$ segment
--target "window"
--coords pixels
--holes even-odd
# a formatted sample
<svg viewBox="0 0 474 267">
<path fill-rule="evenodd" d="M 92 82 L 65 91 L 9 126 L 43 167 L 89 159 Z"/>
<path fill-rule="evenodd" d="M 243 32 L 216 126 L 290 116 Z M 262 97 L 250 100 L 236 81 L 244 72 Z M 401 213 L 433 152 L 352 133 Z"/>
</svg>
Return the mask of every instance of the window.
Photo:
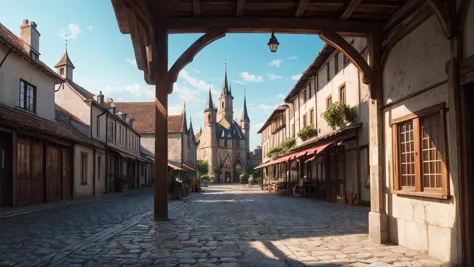
<svg viewBox="0 0 474 267">
<path fill-rule="evenodd" d="M 19 103 L 19 107 L 28 111 L 32 112 L 36 112 L 36 87 L 23 80 L 20 80 L 20 86 Z"/>
<path fill-rule="evenodd" d="M 292 124 L 292 136 L 294 139 L 295 135 L 295 124 Z"/>
<path fill-rule="evenodd" d="M 100 179 L 102 172 L 102 167 L 101 162 L 102 164 L 102 159 L 99 155 L 98 157 L 98 172 L 97 177 L 99 182 L 100 180 Z"/>
<path fill-rule="evenodd" d="M 340 87 L 339 88 L 339 95 L 340 103 L 344 103 L 345 105 L 346 101 L 346 91 L 345 84 Z"/>
<path fill-rule="evenodd" d="M 305 103 L 307 100 L 306 94 L 306 90 L 303 90 L 303 102 Z"/>
<path fill-rule="evenodd" d="M 64 75 L 64 68 L 61 68 L 60 71 L 60 75 Z"/>
<path fill-rule="evenodd" d="M 39 57 L 38 53 L 34 52 L 35 51 L 30 51 L 30 55 L 32 59 L 36 62 L 38 62 Z"/>
<path fill-rule="evenodd" d="M 302 118 L 303 124 L 303 126 L 307 126 L 307 118 L 306 114 L 305 115 L 304 114 Z"/>
<path fill-rule="evenodd" d="M 339 71 L 339 52 L 335 54 L 334 61 L 334 69 L 336 75 Z"/>
<path fill-rule="evenodd" d="M 332 105 L 332 96 L 328 96 L 330 97 L 327 97 L 326 102 L 326 110 L 328 110 Z"/>
<path fill-rule="evenodd" d="M 392 126 L 394 175 L 393 188 L 395 193 L 399 194 L 418 195 L 426 197 L 447 198 L 449 193 L 449 183 L 446 164 L 446 153 L 444 103 L 392 121 Z"/>
<path fill-rule="evenodd" d="M 211 116 L 212 115 L 208 114 L 208 122 L 212 121 L 211 120 Z"/>
<path fill-rule="evenodd" d="M 30 174 L 30 159 L 31 161 L 30 154 L 30 146 L 27 142 L 18 141 L 17 144 L 17 175 L 20 176 L 29 176 Z"/>
<path fill-rule="evenodd" d="M 330 80 L 330 63 L 328 62 L 326 66 L 327 80 L 328 83 Z"/>
<path fill-rule="evenodd" d="M 310 116 L 309 121 L 310 119 L 310 125 L 314 126 L 314 109 L 310 109 Z"/>
<path fill-rule="evenodd" d="M 319 91 L 319 77 L 320 76 L 316 75 L 315 80 L 315 89 L 316 87 L 315 92 L 317 92 Z"/>
<path fill-rule="evenodd" d="M 87 177 L 88 168 L 87 164 L 88 158 L 88 154 L 85 152 L 81 152 L 81 183 L 82 185 L 86 185 L 88 180 Z"/>
<path fill-rule="evenodd" d="M 119 125 L 117 133 L 118 137 L 117 135 L 117 138 L 120 145 L 122 143 L 122 139 L 121 136 L 122 138 L 121 126 Z"/>
<path fill-rule="evenodd" d="M 344 67 L 348 65 L 350 62 L 347 56 L 345 55 L 343 55 L 343 61 Z"/>
<path fill-rule="evenodd" d="M 109 121 L 108 124 L 108 134 L 107 139 L 108 141 L 113 142 L 114 134 L 114 126 L 112 121 Z"/>
<path fill-rule="evenodd" d="M 309 85 L 308 95 L 308 99 L 311 99 L 312 95 L 312 89 L 313 83 L 310 82 Z"/>
</svg>

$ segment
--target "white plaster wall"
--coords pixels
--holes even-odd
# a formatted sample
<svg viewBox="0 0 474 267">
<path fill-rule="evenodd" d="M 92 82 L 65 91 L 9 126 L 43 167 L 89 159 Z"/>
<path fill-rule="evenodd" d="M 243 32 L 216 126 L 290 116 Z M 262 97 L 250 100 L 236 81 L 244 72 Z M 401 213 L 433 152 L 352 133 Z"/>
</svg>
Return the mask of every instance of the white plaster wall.
<svg viewBox="0 0 474 267">
<path fill-rule="evenodd" d="M 148 150 L 154 154 L 155 152 L 155 138 L 154 134 L 142 134 L 141 139 L 141 145 Z"/>
<path fill-rule="evenodd" d="M 79 145 L 74 145 L 74 197 L 84 197 L 93 195 L 93 158 L 94 160 L 93 153 L 93 149 L 91 148 Z M 88 159 L 87 168 L 88 173 L 87 176 L 87 182 L 84 186 L 81 182 L 81 152 L 87 153 L 87 161 Z"/>
<path fill-rule="evenodd" d="M 466 58 L 474 55 L 474 3 L 471 3 L 469 8 L 467 17 L 464 25 L 463 34 L 463 41 L 464 57 Z"/>
<path fill-rule="evenodd" d="M 84 123 L 90 126 L 91 124 L 90 116 L 91 109 L 90 104 L 83 101 L 67 84 L 62 84 L 64 85 L 57 85 L 56 88 L 57 89 L 61 86 L 61 88 L 55 94 L 55 103 L 72 114 L 79 119 Z"/>
<path fill-rule="evenodd" d="M 104 114 L 104 111 L 95 105 L 91 105 L 92 111 L 91 123 L 92 133 L 93 138 L 94 138 L 103 142 L 106 142 L 106 133 L 107 129 L 106 126 L 107 117 L 107 113 Z M 99 131 L 96 129 L 99 128 Z M 98 121 L 99 123 L 96 122 Z"/>
<path fill-rule="evenodd" d="M 96 181 L 95 185 L 96 189 L 96 194 L 104 194 L 106 190 L 105 184 L 106 178 L 106 157 L 104 152 L 96 151 L 96 171 L 95 169 L 96 175 Z M 99 156 L 101 159 L 101 163 L 99 168 L 99 166 Z"/>
<path fill-rule="evenodd" d="M 11 107 L 15 107 L 19 106 L 19 98 L 20 78 L 37 87 L 36 88 L 37 99 L 36 106 L 36 114 L 41 117 L 49 120 L 54 121 L 55 117 L 54 97 L 55 81 L 56 79 L 46 74 L 39 68 L 32 65 L 13 51 L 7 58 L 0 69 L 0 103 L 4 104 Z M 0 58 L 4 58 L 8 50 L 4 45 L 0 45 Z"/>
<path fill-rule="evenodd" d="M 385 181 L 385 202 L 387 213 L 389 217 L 389 237 L 392 242 L 428 253 L 432 257 L 445 261 L 459 262 L 461 250 L 458 223 L 459 216 L 456 212 L 457 186 L 457 162 L 455 124 L 450 118 L 453 114 L 449 110 L 446 114 L 448 158 L 449 158 L 448 167 L 450 174 L 450 193 L 453 197 L 449 200 L 440 200 L 427 198 L 396 195 L 390 193 L 391 181 L 393 181 L 391 120 L 445 101 L 448 108 L 454 108 L 448 92 L 447 83 L 388 108 L 384 112 L 384 121 Z M 384 73 L 384 101 L 387 103 L 448 78 L 445 72 L 445 63 L 449 58 L 449 42 L 445 37 L 436 19 L 432 17 L 395 46 L 388 58 Z"/>
<path fill-rule="evenodd" d="M 168 135 L 168 161 L 173 164 L 179 167 L 181 160 L 182 143 L 181 140 L 181 133 L 171 133 L 169 134 Z"/>
</svg>

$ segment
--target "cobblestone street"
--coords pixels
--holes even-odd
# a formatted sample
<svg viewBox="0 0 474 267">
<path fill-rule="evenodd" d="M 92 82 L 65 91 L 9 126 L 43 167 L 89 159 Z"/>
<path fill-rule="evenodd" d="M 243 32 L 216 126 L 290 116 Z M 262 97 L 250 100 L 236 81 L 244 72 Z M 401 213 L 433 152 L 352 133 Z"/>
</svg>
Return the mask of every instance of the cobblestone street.
<svg viewBox="0 0 474 267">
<path fill-rule="evenodd" d="M 194 195 L 183 201 L 170 202 L 170 220 L 166 222 L 156 222 L 152 220 L 153 195 L 149 188 L 133 194 L 37 212 L 0 219 L 0 265 L 37 266 L 303 266 L 439 266 L 443 264 L 423 254 L 400 246 L 375 244 L 367 241 L 367 208 L 329 203 L 312 199 L 279 196 L 239 185 L 223 185 L 206 188 L 204 194 Z"/>
</svg>

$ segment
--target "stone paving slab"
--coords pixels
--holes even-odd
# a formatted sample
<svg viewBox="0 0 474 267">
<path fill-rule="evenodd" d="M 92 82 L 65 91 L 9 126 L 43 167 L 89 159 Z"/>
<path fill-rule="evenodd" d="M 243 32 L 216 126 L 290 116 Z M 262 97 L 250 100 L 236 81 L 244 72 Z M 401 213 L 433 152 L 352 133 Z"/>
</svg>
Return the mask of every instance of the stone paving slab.
<svg viewBox="0 0 474 267">
<path fill-rule="evenodd" d="M 229 266 L 378 266 L 449 266 L 422 253 L 394 245 L 383 245 L 370 242 L 367 235 L 367 208 L 329 203 L 312 199 L 279 196 L 239 185 L 223 185 L 206 188 L 205 192 L 170 212 L 170 220 L 165 222 L 157 222 L 148 217 L 131 226 L 100 239 L 95 239 L 82 249 L 68 255 L 57 262 L 57 266 L 208 266 L 224 267 Z"/>
</svg>

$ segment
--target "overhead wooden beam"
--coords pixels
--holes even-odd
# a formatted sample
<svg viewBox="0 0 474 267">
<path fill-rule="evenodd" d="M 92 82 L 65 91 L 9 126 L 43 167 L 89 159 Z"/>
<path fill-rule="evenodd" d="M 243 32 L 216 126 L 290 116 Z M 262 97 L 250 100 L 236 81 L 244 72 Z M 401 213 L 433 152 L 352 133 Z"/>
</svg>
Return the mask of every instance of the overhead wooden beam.
<svg viewBox="0 0 474 267">
<path fill-rule="evenodd" d="M 391 31 L 410 16 L 410 15 L 423 5 L 423 2 L 419 0 L 412 0 L 410 1 L 409 1 L 403 6 L 396 11 L 385 23 L 383 27 L 384 36 L 386 33 Z"/>
<path fill-rule="evenodd" d="M 223 38 L 226 34 L 226 29 L 222 28 L 217 28 L 211 30 L 202 36 L 197 40 L 178 58 L 169 71 L 168 78 L 170 85 L 170 91 L 167 93 L 171 94 L 173 89 L 173 83 L 176 82 L 179 72 L 187 65 L 192 62 L 196 54 L 204 48 L 204 47 L 218 39 Z"/>
<path fill-rule="evenodd" d="M 125 8 L 127 18 L 131 37 L 135 55 L 135 57 L 138 69 L 144 70 L 146 66 L 146 51 L 144 38 L 141 31 L 139 29 L 139 22 L 136 17 L 132 10 Z"/>
<path fill-rule="evenodd" d="M 308 4 L 309 0 L 300 0 L 297 10 L 295 14 L 295 17 L 302 17 L 303 14 Z"/>
<path fill-rule="evenodd" d="M 447 38 L 450 36 L 449 19 L 449 14 L 447 6 L 440 0 L 426 0 L 429 5 L 433 10 Z"/>
<path fill-rule="evenodd" d="M 331 19 L 292 18 L 263 18 L 257 17 L 253 18 L 249 17 L 217 17 L 213 18 L 171 18 L 167 19 L 168 33 L 193 33 L 206 32 L 214 28 L 227 28 L 227 33 L 265 33 L 272 32 L 302 34 L 318 34 L 324 31 L 333 31 L 344 35 L 363 36 L 372 31 L 373 24 L 368 22 L 352 21 L 343 21 Z"/>
<path fill-rule="evenodd" d="M 153 15 L 150 12 L 150 10 L 147 3 L 143 0 L 123 0 L 123 5 L 133 11 L 138 19 L 145 25 L 150 26 L 148 27 L 153 27 L 154 21 Z"/>
<path fill-rule="evenodd" d="M 193 0 L 193 4 L 194 14 L 195 17 L 200 17 L 201 15 L 200 1 L 198 0 Z"/>
<path fill-rule="evenodd" d="M 344 12 L 343 13 L 340 18 L 342 20 L 346 20 L 350 18 L 350 17 L 357 7 L 361 2 L 361 0 L 351 0 L 345 8 Z"/>
<path fill-rule="evenodd" d="M 243 12 L 245 4 L 245 0 L 237 0 L 237 4 L 236 15 L 237 17 L 241 17 L 243 14 Z"/>
<path fill-rule="evenodd" d="M 470 0 L 462 0 L 458 8 L 457 14 L 458 22 L 460 28 L 463 28 L 465 21 L 467 17 L 468 12 L 472 1 Z"/>
<path fill-rule="evenodd" d="M 348 42 L 341 36 L 335 32 L 326 31 L 320 34 L 320 38 L 324 40 L 328 45 L 330 45 L 345 55 L 364 75 L 363 80 L 364 84 L 368 84 L 372 82 L 372 69 L 366 61 L 358 51 Z"/>
</svg>

